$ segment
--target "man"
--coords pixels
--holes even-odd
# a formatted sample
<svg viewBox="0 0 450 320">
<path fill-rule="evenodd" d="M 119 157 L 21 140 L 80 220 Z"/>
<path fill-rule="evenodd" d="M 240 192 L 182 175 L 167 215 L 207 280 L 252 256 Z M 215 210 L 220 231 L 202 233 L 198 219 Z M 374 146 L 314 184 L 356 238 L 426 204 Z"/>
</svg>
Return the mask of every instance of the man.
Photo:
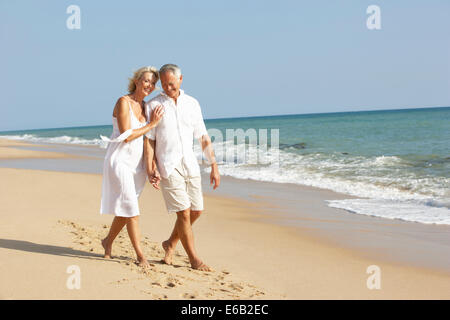
<svg viewBox="0 0 450 320">
<path fill-rule="evenodd" d="M 164 109 L 164 114 L 159 124 L 146 135 L 144 152 L 147 164 L 147 171 L 150 182 L 158 189 L 160 179 L 162 192 L 168 212 L 176 212 L 177 218 L 171 236 L 161 244 L 165 252 L 164 263 L 172 264 L 172 255 L 179 239 L 180 240 L 189 258 L 192 268 L 203 271 L 211 271 L 210 267 L 203 263 L 195 251 L 194 240 L 191 226 L 199 217 L 204 209 L 199 165 L 193 151 L 193 139 L 199 139 L 207 160 L 211 166 L 210 182 L 215 190 L 220 185 L 220 177 L 210 138 L 207 133 L 199 104 L 196 99 L 186 94 L 180 88 L 183 79 L 180 68 L 173 64 L 166 64 L 159 69 L 161 83 L 164 91 L 146 104 L 146 114 L 149 120 L 150 113 L 160 104 Z"/>
</svg>

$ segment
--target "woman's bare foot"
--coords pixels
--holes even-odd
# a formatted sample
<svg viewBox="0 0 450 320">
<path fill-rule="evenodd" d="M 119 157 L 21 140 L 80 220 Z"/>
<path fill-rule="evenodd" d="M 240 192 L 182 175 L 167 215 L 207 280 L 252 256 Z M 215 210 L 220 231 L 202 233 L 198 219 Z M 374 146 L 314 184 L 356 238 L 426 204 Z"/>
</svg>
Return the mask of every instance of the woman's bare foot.
<svg viewBox="0 0 450 320">
<path fill-rule="evenodd" d="M 162 246 L 165 252 L 165 256 L 163 260 L 162 261 L 167 264 L 170 265 L 172 264 L 172 260 L 173 250 L 170 246 L 170 244 L 169 240 L 167 240 L 162 242 Z"/>
<path fill-rule="evenodd" d="M 149 268 L 150 266 L 148 262 L 145 257 L 141 257 L 139 258 L 138 256 L 138 266 L 145 268 Z"/>
<path fill-rule="evenodd" d="M 112 257 L 111 258 L 112 245 L 108 245 L 108 242 L 107 238 L 106 238 L 101 241 L 102 245 L 105 250 L 104 258 L 111 259 Z"/>
<path fill-rule="evenodd" d="M 208 266 L 201 261 L 202 260 L 198 260 L 194 262 L 191 262 L 191 267 L 196 270 L 202 271 L 211 272 L 214 270 Z"/>
</svg>

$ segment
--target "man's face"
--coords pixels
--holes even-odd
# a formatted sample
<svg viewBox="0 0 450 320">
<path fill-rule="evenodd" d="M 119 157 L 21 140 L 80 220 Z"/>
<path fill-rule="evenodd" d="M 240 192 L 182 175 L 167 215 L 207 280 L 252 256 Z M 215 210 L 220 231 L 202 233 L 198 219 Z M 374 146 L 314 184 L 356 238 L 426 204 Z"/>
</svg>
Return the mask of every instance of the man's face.
<svg viewBox="0 0 450 320">
<path fill-rule="evenodd" d="M 160 78 L 161 84 L 165 93 L 170 97 L 174 99 L 177 99 L 179 95 L 179 92 L 182 81 L 182 76 L 181 74 L 179 78 L 174 75 L 171 71 L 166 71 L 161 74 L 160 73 Z"/>
</svg>

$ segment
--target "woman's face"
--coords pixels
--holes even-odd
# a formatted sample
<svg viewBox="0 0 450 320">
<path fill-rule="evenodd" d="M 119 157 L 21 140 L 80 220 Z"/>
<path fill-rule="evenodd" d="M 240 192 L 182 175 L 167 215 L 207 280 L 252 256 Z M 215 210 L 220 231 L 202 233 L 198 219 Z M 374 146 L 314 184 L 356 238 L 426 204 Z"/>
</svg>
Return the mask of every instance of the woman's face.
<svg viewBox="0 0 450 320">
<path fill-rule="evenodd" d="M 156 84 L 157 80 L 155 76 L 152 72 L 145 72 L 141 77 L 139 80 L 135 81 L 136 87 L 136 92 L 140 92 L 141 93 L 145 96 L 149 95 L 150 93 L 154 91 Z"/>
</svg>

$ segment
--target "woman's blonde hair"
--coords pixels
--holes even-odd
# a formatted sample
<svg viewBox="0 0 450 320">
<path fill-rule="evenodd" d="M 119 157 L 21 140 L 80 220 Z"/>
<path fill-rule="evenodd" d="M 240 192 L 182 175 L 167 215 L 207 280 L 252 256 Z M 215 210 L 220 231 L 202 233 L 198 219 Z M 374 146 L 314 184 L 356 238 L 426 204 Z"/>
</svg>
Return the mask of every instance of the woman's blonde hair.
<svg viewBox="0 0 450 320">
<path fill-rule="evenodd" d="M 136 89 L 135 81 L 140 79 L 144 73 L 149 72 L 153 73 L 153 74 L 157 82 L 159 79 L 159 75 L 158 71 L 155 67 L 151 66 L 147 66 L 139 69 L 134 72 L 133 77 L 129 79 L 128 89 L 129 93 L 133 93 Z"/>
</svg>

